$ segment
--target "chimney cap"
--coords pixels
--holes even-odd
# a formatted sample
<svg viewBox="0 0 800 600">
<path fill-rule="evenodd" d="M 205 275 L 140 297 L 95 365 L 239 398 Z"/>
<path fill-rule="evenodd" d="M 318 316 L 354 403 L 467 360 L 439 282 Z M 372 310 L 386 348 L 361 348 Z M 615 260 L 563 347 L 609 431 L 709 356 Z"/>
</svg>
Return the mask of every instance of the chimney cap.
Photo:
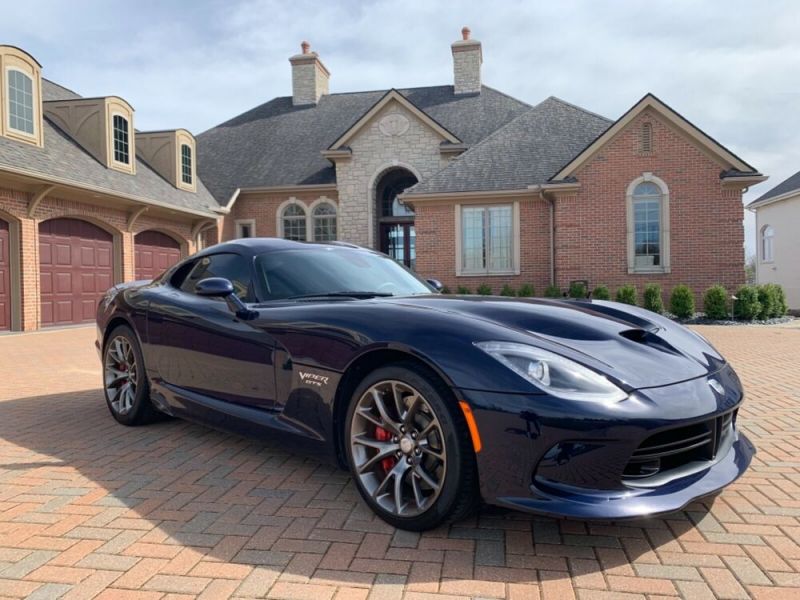
<svg viewBox="0 0 800 600">
<path fill-rule="evenodd" d="M 310 50 L 310 44 L 309 42 L 305 40 L 301 42 L 301 50 L 302 54 L 309 54 Z"/>
<path fill-rule="evenodd" d="M 470 39 L 470 37 L 471 31 L 469 27 L 465 26 L 464 26 L 461 31 L 462 35 L 462 39 L 465 41 Z"/>
</svg>

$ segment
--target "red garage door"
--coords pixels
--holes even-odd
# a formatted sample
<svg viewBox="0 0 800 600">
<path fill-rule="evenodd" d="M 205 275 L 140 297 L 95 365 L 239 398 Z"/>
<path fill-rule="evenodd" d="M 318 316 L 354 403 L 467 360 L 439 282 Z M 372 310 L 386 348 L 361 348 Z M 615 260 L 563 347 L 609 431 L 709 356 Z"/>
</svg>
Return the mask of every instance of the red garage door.
<svg viewBox="0 0 800 600">
<path fill-rule="evenodd" d="M 10 328 L 11 314 L 10 266 L 9 247 L 9 226 L 7 222 L 0 220 L 0 330 L 6 330 Z"/>
<path fill-rule="evenodd" d="M 134 242 L 135 248 L 135 276 L 137 280 L 152 280 L 177 262 L 181 256 L 179 243 L 172 238 L 162 233 L 155 231 L 145 231 L 136 235 Z"/>
<path fill-rule="evenodd" d="M 110 234 L 96 226 L 81 220 L 64 218 L 45 221 L 39 227 L 40 271 L 41 288 L 40 292 L 42 325 L 54 325 L 80 323 L 94 320 L 98 301 L 106 290 L 113 285 L 113 238 Z"/>
</svg>

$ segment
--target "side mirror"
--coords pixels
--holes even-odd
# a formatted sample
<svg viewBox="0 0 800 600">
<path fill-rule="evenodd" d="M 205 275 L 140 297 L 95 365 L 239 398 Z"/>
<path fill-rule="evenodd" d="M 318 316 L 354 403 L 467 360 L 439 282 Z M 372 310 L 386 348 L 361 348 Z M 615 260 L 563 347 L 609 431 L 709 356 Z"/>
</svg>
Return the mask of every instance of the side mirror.
<svg viewBox="0 0 800 600">
<path fill-rule="evenodd" d="M 201 280 L 195 285 L 195 293 L 200 296 L 207 297 L 225 298 L 233 294 L 234 290 L 233 284 L 227 279 L 219 277 L 212 277 Z"/>
<path fill-rule="evenodd" d="M 234 287 L 231 281 L 225 278 L 219 277 L 212 277 L 201 280 L 195 285 L 195 292 L 198 296 L 212 298 L 223 298 L 232 312 L 241 319 L 246 320 L 250 320 L 258 317 L 258 312 L 250 309 L 246 305 L 234 292 Z"/>
<path fill-rule="evenodd" d="M 437 292 L 441 292 L 444 287 L 443 285 L 439 280 L 435 279 L 426 279 L 427 283 L 433 287 Z"/>
</svg>

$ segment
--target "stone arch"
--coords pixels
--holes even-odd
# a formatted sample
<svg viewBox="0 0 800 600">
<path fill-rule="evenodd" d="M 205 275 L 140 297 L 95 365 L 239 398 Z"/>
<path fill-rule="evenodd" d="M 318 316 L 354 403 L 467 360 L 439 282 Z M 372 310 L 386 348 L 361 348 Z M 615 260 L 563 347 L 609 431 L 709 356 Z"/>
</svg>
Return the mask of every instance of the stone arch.
<svg viewBox="0 0 800 600">
<path fill-rule="evenodd" d="M 390 172 L 396 170 L 404 170 L 410 172 L 418 181 L 422 181 L 422 176 L 418 169 L 409 163 L 398 160 L 393 160 L 382 164 L 378 167 L 370 179 L 369 185 L 367 190 L 368 194 L 369 238 L 376 249 L 380 249 L 380 244 L 378 222 L 379 215 L 376 209 L 377 203 L 377 188 L 382 179 Z"/>
</svg>

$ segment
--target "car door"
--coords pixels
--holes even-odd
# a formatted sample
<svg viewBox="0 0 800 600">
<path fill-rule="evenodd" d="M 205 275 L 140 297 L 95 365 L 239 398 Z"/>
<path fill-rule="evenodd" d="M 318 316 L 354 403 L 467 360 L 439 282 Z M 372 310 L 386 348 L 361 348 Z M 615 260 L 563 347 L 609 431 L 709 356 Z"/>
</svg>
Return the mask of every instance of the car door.
<svg viewBox="0 0 800 600">
<path fill-rule="evenodd" d="M 195 292 L 196 283 L 208 277 L 224 277 L 233 283 L 236 295 L 246 302 L 255 300 L 252 281 L 252 264 L 246 257 L 234 253 L 220 253 L 199 258 L 183 268 L 152 297 L 148 312 L 148 345 L 159 380 L 172 388 L 188 391 L 224 401 L 267 409 L 275 406 L 274 340 L 268 333 L 237 317 L 231 310 L 225 300 L 198 296 Z"/>
</svg>

